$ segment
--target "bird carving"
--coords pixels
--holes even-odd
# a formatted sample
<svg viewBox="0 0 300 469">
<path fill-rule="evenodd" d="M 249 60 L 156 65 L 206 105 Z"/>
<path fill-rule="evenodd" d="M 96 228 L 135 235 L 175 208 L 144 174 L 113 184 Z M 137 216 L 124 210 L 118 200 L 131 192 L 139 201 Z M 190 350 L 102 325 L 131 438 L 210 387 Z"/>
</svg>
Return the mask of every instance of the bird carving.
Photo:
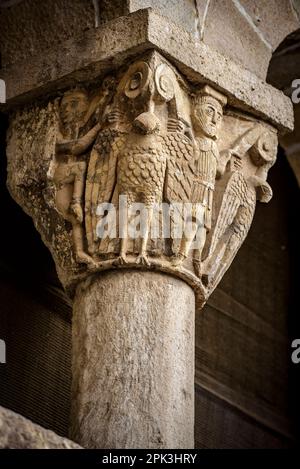
<svg viewBox="0 0 300 469">
<path fill-rule="evenodd" d="M 202 281 L 211 290 L 216 286 L 231 263 L 234 257 L 247 235 L 253 219 L 257 200 L 268 203 L 272 196 L 272 190 L 266 180 L 268 170 L 274 163 L 276 156 L 277 136 L 255 124 L 251 129 L 238 139 L 233 149 L 228 151 L 231 162 L 231 167 L 221 179 L 219 189 L 222 193 L 222 198 L 213 232 L 205 265 Z M 248 161 L 254 162 L 250 170 L 248 165 L 248 174 L 244 171 L 241 162 L 237 168 L 234 163 L 234 158 L 245 162 L 248 153 Z"/>
<path fill-rule="evenodd" d="M 109 203 L 121 196 L 125 196 L 129 208 L 136 203 L 142 204 L 146 221 L 143 226 L 137 263 L 148 265 L 147 246 L 149 240 L 154 207 L 164 200 L 180 202 L 188 201 L 192 176 L 192 163 L 194 149 L 190 139 L 184 132 L 186 124 L 178 119 L 178 126 L 162 112 L 162 106 L 172 108 L 169 103 L 175 99 L 175 74 L 167 65 L 161 64 L 153 70 L 146 62 L 139 62 L 132 65 L 119 84 L 113 108 L 108 115 L 109 127 L 100 132 L 91 154 L 87 178 L 86 197 L 86 229 L 90 254 L 96 253 L 98 240 L 95 234 L 98 220 L 96 215 L 97 207 L 100 203 Z M 124 224 L 120 242 L 119 263 L 126 264 L 128 249 L 128 223 Z M 155 110 L 158 106 L 160 113 Z"/>
</svg>

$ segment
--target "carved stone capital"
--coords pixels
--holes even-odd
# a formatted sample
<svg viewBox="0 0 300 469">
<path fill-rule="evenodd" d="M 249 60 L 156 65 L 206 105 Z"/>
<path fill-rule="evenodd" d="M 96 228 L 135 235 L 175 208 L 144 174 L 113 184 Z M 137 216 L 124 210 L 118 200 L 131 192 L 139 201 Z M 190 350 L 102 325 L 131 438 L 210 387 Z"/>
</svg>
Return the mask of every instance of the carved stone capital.
<svg viewBox="0 0 300 469">
<path fill-rule="evenodd" d="M 159 53 L 151 52 L 134 61 L 126 70 L 122 68 L 111 76 L 101 77 L 96 82 L 84 84 L 64 91 L 45 102 L 37 102 L 12 114 L 8 140 L 8 186 L 13 196 L 31 217 L 54 258 L 61 281 L 71 295 L 78 282 L 96 273 L 114 269 L 145 269 L 166 272 L 184 280 L 195 289 L 198 307 L 201 308 L 228 268 L 246 236 L 252 221 L 257 200 L 268 203 L 273 193 L 267 181 L 268 171 L 275 161 L 277 148 L 277 132 L 271 125 L 227 105 L 227 96 L 207 84 L 196 85 L 190 83 Z"/>
</svg>

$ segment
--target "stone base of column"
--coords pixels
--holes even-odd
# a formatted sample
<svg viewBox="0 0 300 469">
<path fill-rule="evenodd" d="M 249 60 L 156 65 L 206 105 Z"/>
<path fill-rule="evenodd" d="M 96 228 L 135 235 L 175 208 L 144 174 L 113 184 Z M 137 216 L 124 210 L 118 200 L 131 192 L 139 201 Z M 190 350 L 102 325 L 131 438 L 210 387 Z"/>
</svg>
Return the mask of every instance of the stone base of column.
<svg viewBox="0 0 300 469">
<path fill-rule="evenodd" d="M 73 369 L 71 438 L 88 448 L 192 448 L 194 444 L 194 350 L 195 300 L 193 290 L 181 280 L 156 272 L 129 271 L 110 272 L 89 279 L 77 288 L 74 304 L 73 321 Z"/>
</svg>

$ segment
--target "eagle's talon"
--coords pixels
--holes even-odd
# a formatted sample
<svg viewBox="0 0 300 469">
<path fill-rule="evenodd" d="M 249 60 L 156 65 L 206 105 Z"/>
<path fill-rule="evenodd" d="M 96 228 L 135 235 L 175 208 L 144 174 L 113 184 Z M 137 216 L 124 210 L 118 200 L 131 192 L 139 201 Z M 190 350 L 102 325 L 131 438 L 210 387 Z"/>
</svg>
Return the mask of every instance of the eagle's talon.
<svg viewBox="0 0 300 469">
<path fill-rule="evenodd" d="M 136 264 L 145 265 L 150 266 L 150 263 L 148 259 L 146 254 L 140 254 L 137 258 L 136 260 Z"/>
<path fill-rule="evenodd" d="M 171 262 L 172 266 L 176 268 L 180 268 L 182 264 L 186 258 L 186 256 L 180 253 L 176 255 L 171 259 Z"/>
<path fill-rule="evenodd" d="M 93 260 L 87 264 L 88 270 L 88 271 L 92 272 L 96 272 L 99 268 L 101 264 Z"/>
<path fill-rule="evenodd" d="M 120 265 L 126 265 L 128 262 L 126 256 L 127 255 L 120 255 L 117 260 L 117 263 Z"/>
<path fill-rule="evenodd" d="M 97 263 L 92 257 L 85 253 L 80 251 L 76 255 L 76 261 L 81 264 L 85 264 L 90 268 L 95 268 L 99 265 Z"/>
</svg>

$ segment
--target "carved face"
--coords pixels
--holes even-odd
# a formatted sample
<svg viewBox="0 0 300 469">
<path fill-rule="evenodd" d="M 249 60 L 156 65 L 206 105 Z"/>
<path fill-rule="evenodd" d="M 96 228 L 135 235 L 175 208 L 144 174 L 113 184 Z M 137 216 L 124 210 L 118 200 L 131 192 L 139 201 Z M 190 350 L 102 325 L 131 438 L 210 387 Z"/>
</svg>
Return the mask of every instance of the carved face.
<svg viewBox="0 0 300 469">
<path fill-rule="evenodd" d="M 217 136 L 220 126 L 222 122 L 223 114 L 223 110 L 221 104 L 217 100 L 212 97 L 208 96 L 203 96 L 195 103 L 192 117 L 194 128 L 196 132 L 203 135 L 207 137 L 213 138 Z"/>
<path fill-rule="evenodd" d="M 77 123 L 82 121 L 88 109 L 88 99 L 87 94 L 82 91 L 73 91 L 65 94 L 61 100 L 59 113 L 62 124 L 66 127 L 72 126 L 72 124 Z"/>
</svg>

